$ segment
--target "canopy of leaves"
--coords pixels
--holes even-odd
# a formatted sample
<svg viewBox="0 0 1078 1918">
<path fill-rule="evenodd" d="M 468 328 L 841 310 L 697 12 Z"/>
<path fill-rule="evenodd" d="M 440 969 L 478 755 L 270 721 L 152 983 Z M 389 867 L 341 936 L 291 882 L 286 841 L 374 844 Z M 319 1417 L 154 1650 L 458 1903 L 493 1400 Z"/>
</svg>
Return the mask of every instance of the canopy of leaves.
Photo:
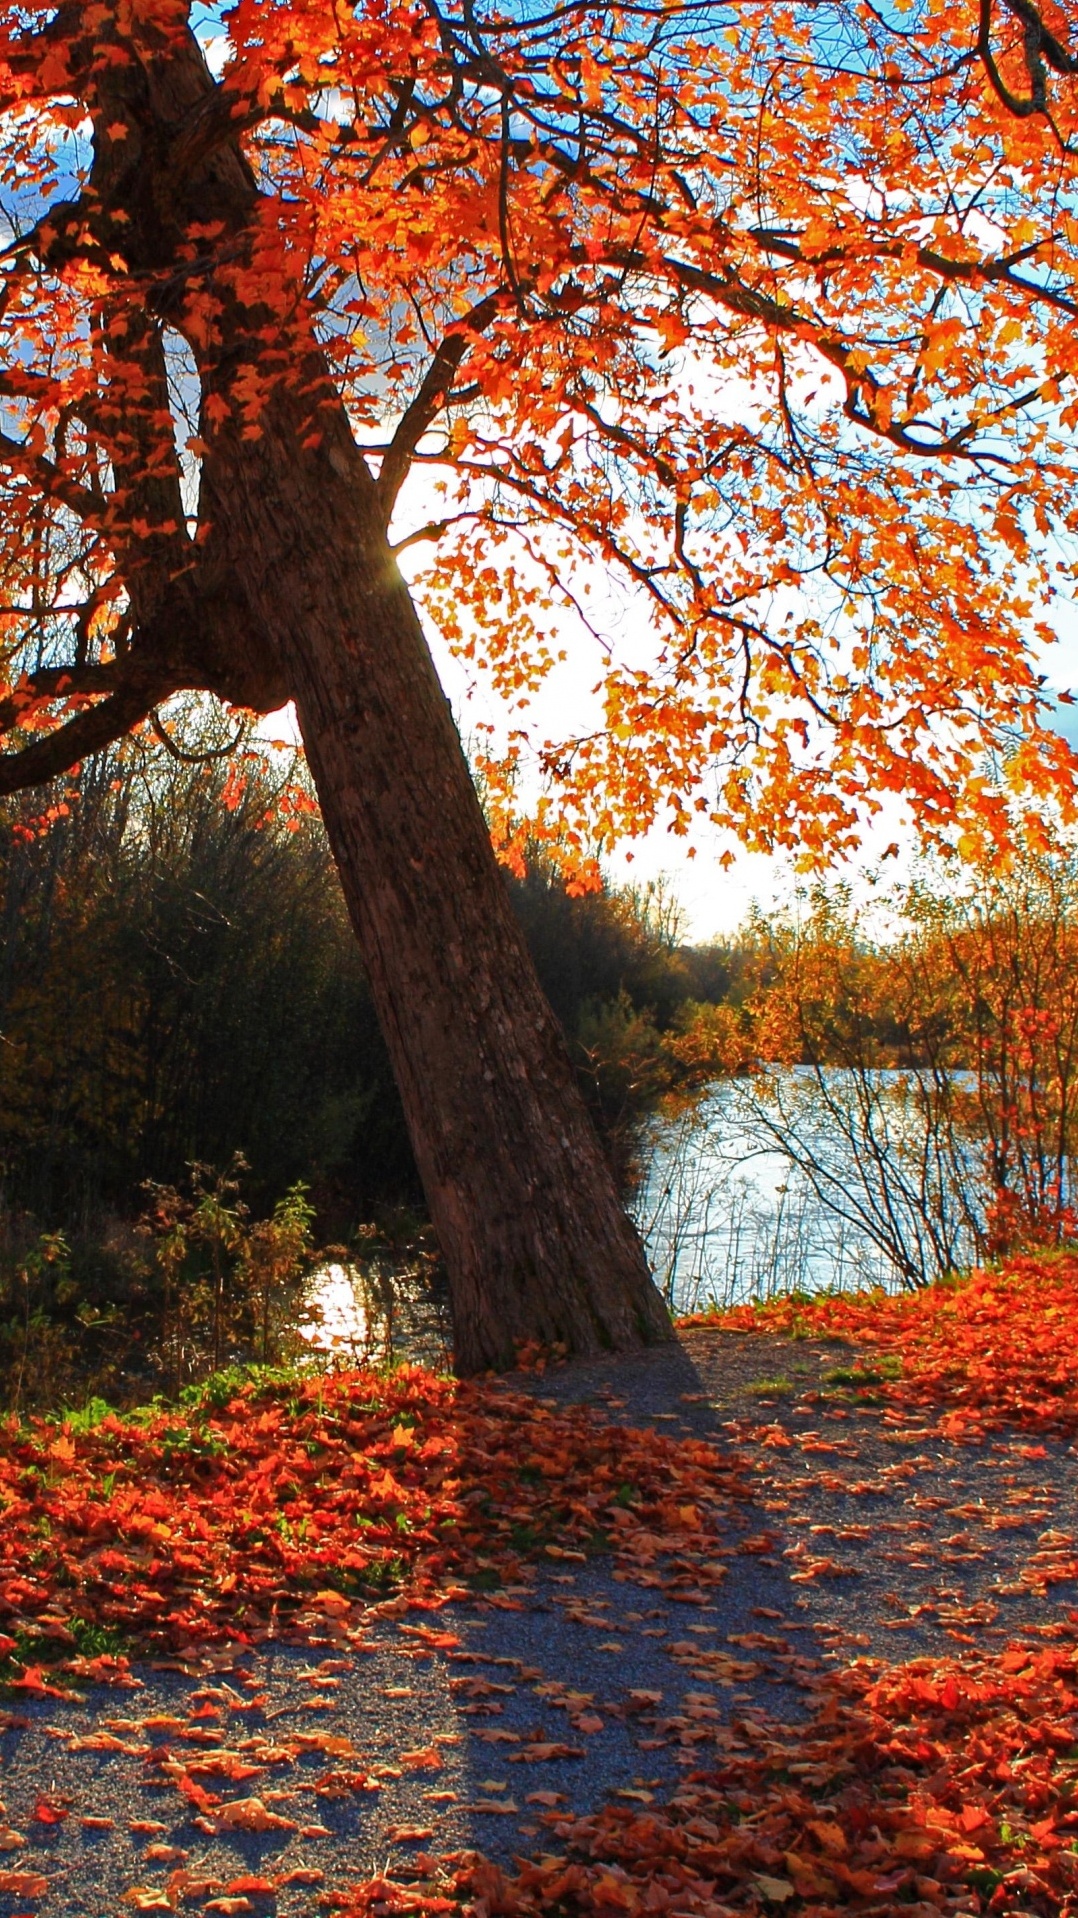
<svg viewBox="0 0 1078 1918">
<path fill-rule="evenodd" d="M 1022 0 L 933 0 L 883 13 L 866 1 L 505 7 L 252 0 L 200 14 L 206 66 L 184 0 L 47 8 L 21 3 L 0 10 L 0 181 L 12 231 L 3 257 L 0 482 L 7 790 L 54 773 L 149 713 L 177 685 L 233 685 L 214 649 L 243 623 L 222 601 L 212 510 L 223 434 L 257 441 L 269 393 L 319 353 L 369 459 L 383 516 L 418 561 L 417 589 L 431 622 L 518 707 L 541 689 L 564 642 L 595 649 L 596 692 L 585 723 L 492 739 L 485 777 L 504 794 L 534 752 L 583 848 L 665 816 L 685 831 L 698 811 L 762 844 L 796 845 L 806 857 L 850 840 L 886 791 L 907 791 L 927 826 L 976 837 L 1002 828 L 1008 791 L 1037 819 L 1049 792 L 1070 793 L 1071 756 L 1058 736 L 1037 734 L 1045 608 L 1072 572 L 1078 54 L 1059 9 Z"/>
</svg>

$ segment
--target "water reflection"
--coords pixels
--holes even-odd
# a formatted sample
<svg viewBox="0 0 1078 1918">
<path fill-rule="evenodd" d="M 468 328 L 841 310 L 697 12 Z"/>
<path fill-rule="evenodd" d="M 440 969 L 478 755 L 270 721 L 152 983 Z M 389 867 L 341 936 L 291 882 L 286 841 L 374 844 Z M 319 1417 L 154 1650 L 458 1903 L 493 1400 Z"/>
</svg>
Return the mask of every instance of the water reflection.
<svg viewBox="0 0 1078 1918">
<path fill-rule="evenodd" d="M 372 1324 L 358 1267 L 333 1262 L 320 1267 L 311 1275 L 297 1329 L 299 1336 L 316 1352 L 327 1354 L 340 1361 L 358 1364 L 371 1356 Z"/>
<path fill-rule="evenodd" d="M 952 1126 L 944 1138 L 940 1114 L 915 1077 L 892 1071 L 859 1074 L 795 1068 L 717 1084 L 690 1112 L 656 1126 L 634 1211 L 658 1284 L 675 1310 L 690 1311 L 788 1292 L 921 1283 L 976 1262 L 983 1242 L 983 1154 Z M 403 1357 L 438 1366 L 448 1364 L 448 1302 L 432 1285 L 433 1259 L 383 1253 L 353 1263 L 328 1263 L 312 1277 L 301 1333 L 312 1349 L 338 1363 L 381 1362 Z"/>
<path fill-rule="evenodd" d="M 328 1262 L 310 1274 L 297 1330 L 310 1349 L 333 1365 L 390 1364 L 403 1359 L 443 1371 L 449 1368 L 451 1336 L 447 1296 L 429 1255 L 418 1260 L 412 1252 L 395 1262 L 389 1254 L 361 1260 Z"/>
<path fill-rule="evenodd" d="M 940 1112 L 939 1091 L 910 1074 L 791 1068 L 720 1084 L 679 1120 L 656 1127 L 635 1214 L 659 1284 L 675 1310 L 688 1311 L 791 1291 L 920 1284 L 975 1263 L 983 1250 L 986 1200 L 983 1151 Z"/>
</svg>

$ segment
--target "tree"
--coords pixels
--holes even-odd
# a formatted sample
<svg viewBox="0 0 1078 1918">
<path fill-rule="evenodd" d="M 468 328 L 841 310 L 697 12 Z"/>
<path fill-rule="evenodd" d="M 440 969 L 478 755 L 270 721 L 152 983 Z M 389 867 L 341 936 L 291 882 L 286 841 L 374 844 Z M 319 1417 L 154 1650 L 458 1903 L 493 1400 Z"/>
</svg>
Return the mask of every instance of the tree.
<svg viewBox="0 0 1078 1918">
<path fill-rule="evenodd" d="M 803 916 L 779 918 L 766 928 L 770 976 L 753 1001 L 751 1042 L 758 1058 L 772 1063 L 749 1078 L 736 1107 L 742 1134 L 786 1155 L 822 1207 L 875 1247 L 907 1286 L 923 1285 L 976 1262 L 1073 1240 L 1076 1222 L 1073 1170 L 1078 1140 L 1078 957 L 1075 847 L 1071 837 L 1009 862 L 925 863 L 916 882 L 885 899 L 887 936 L 871 931 L 873 914 L 856 911 L 846 889 L 814 888 Z"/>
<path fill-rule="evenodd" d="M 759 843 L 844 844 L 883 789 L 909 790 L 923 819 L 975 839 L 1003 821 L 1008 788 L 1041 795 L 1071 778 L 1063 742 L 1038 733 L 1041 692 L 1029 643 L 1050 528 L 1068 526 L 1074 354 L 1073 53 L 1055 13 L 1024 0 L 925 7 L 904 26 L 869 7 L 598 5 L 492 8 L 244 0 L 220 13 L 175 0 L 63 0 L 57 9 L 23 3 L 0 10 L 2 169 L 12 235 L 4 255 L 2 493 L 10 754 L 0 760 L 0 791 L 52 778 L 191 687 L 263 712 L 293 699 L 452 1284 L 459 1364 L 501 1363 L 533 1335 L 585 1350 L 663 1336 L 668 1324 L 576 1093 L 563 1045 L 513 926 L 457 736 L 396 553 L 429 542 L 421 598 L 450 641 L 523 698 L 555 667 L 551 622 L 575 608 L 587 632 L 588 560 L 616 570 L 651 622 L 651 646 L 608 664 L 593 729 L 543 748 L 583 850 L 668 808 L 678 830 L 700 809 Z M 483 770 L 511 778 L 520 739 Z M 985 740 L 1005 752 L 1001 779 L 985 775 Z M 413 483 L 427 468 L 442 474 L 444 499 Z"/>
</svg>

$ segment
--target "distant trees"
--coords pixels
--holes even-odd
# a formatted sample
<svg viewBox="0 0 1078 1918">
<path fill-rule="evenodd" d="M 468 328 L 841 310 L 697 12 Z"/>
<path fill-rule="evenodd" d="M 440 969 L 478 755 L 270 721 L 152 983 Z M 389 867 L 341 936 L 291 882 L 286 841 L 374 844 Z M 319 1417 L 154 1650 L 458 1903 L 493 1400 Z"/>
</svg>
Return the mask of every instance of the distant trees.
<svg viewBox="0 0 1078 1918">
<path fill-rule="evenodd" d="M 246 1196 L 266 1208 L 300 1178 L 312 1186 L 322 1229 L 337 1237 L 381 1206 L 422 1206 L 422 1195 L 395 1085 L 325 837 L 300 766 L 288 755 L 239 750 L 238 768 L 216 754 L 231 741 L 228 727 L 202 704 L 171 720 L 170 740 L 138 738 L 86 762 L 73 787 L 4 802 L 0 833 L 0 1196 L 46 1225 L 79 1228 L 101 1212 L 138 1213 L 143 1180 L 180 1184 L 191 1160 L 224 1166 L 239 1149 L 250 1165 Z M 533 848 L 521 877 L 504 879 L 546 991 L 565 1030 L 584 1091 L 623 1183 L 631 1183 L 639 1128 L 659 1097 L 688 1075 L 677 1057 L 684 1004 L 725 974 L 713 955 L 682 948 L 663 897 L 610 890 L 570 896 L 554 861 Z"/>
<path fill-rule="evenodd" d="M 1078 1235 L 1078 852 L 1065 843 L 1005 865 L 989 862 L 927 874 L 891 904 L 899 916 L 888 937 L 876 936 L 842 891 L 817 892 L 805 917 L 756 926 L 761 981 L 750 1014 L 755 1051 L 765 1060 L 809 1067 L 808 1082 L 775 1073 L 758 1080 L 750 1096 L 773 1140 L 783 1146 L 825 1203 L 863 1225 L 908 1280 L 915 1283 L 954 1268 L 971 1249 L 976 1257 L 1059 1242 Z"/>
<path fill-rule="evenodd" d="M 295 767 L 250 757 L 238 777 L 219 759 L 179 760 L 158 744 L 133 743 L 85 764 L 67 813 L 37 837 L 38 800 L 11 801 L 0 845 L 0 1159 L 7 1198 L 47 1219 L 73 1222 L 103 1208 L 137 1211 L 142 1179 L 177 1180 L 190 1159 L 224 1164 L 240 1148 L 252 1163 L 254 1195 L 272 1199 L 301 1176 L 318 1182 L 327 1201 L 342 1180 L 359 1210 L 381 1196 L 414 1197 L 414 1173 L 380 1036 L 319 821 L 305 806 Z M 210 752 L 222 743 L 224 727 L 202 715 L 187 743 Z"/>
</svg>

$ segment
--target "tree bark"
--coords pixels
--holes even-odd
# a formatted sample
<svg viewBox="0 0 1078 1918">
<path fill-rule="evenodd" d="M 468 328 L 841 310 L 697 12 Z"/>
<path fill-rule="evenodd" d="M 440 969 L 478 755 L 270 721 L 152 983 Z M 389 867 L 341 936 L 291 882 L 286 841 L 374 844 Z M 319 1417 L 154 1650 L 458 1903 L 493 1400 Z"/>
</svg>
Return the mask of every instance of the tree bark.
<svg viewBox="0 0 1078 1918">
<path fill-rule="evenodd" d="M 392 1061 L 423 1185 L 450 1279 L 456 1366 L 462 1373 L 512 1365 L 520 1346 L 533 1339 L 581 1353 L 627 1348 L 667 1337 L 671 1326 L 575 1082 L 562 1033 L 542 993 L 507 896 L 456 730 L 413 604 L 388 546 L 370 477 L 338 405 L 321 404 L 321 445 L 311 449 L 307 405 L 282 392 L 271 399 L 254 444 L 235 433 L 218 436 L 206 502 L 253 613 L 287 671 L 324 817 Z M 296 383 L 310 394 L 318 368 Z"/>
</svg>

